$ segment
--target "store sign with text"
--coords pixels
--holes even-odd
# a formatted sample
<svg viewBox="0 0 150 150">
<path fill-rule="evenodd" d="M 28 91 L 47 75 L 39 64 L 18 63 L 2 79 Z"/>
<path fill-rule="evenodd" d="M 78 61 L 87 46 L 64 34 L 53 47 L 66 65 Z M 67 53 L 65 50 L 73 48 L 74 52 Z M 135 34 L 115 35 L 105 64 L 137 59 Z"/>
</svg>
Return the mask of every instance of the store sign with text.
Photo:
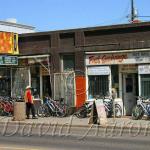
<svg viewBox="0 0 150 150">
<path fill-rule="evenodd" d="M 150 74 L 150 65 L 139 65 L 138 68 L 138 73 L 141 74 Z"/>
<path fill-rule="evenodd" d="M 16 56 L 0 56 L 0 65 L 18 65 L 18 57 Z"/>
<path fill-rule="evenodd" d="M 138 66 L 135 64 L 126 64 L 124 65 L 120 65 L 120 69 L 119 67 L 120 71 L 120 72 L 129 73 L 137 73 L 138 71 Z"/>
<path fill-rule="evenodd" d="M 109 66 L 98 66 L 94 67 L 88 67 L 87 72 L 88 75 L 108 75 L 112 72 L 111 71 Z"/>
<path fill-rule="evenodd" d="M 86 65 L 103 65 L 108 64 L 106 65 L 115 64 L 130 64 L 145 63 L 149 63 L 150 61 L 150 52 L 134 52 L 132 53 L 122 53 L 100 54 L 87 55 L 86 58 Z"/>
</svg>

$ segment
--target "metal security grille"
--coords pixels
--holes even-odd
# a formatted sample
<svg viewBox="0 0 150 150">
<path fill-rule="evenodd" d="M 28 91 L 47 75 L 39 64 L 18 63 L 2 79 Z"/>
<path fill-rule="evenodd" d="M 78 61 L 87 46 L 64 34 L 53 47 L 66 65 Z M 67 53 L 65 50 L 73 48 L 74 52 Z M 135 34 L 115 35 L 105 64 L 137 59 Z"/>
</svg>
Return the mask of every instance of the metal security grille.
<svg viewBox="0 0 150 150">
<path fill-rule="evenodd" d="M 109 89 L 109 84 L 108 75 L 101 75 L 99 76 L 89 76 L 89 95 L 93 97 L 101 96 L 105 95 L 105 97 L 108 93 Z"/>
<path fill-rule="evenodd" d="M 13 68 L 12 71 L 12 94 L 10 94 L 14 97 L 20 96 L 22 97 L 24 96 L 25 88 L 29 83 L 29 78 L 28 69 L 26 68 Z"/>
<path fill-rule="evenodd" d="M 141 75 L 141 94 L 142 96 L 150 98 L 150 75 L 149 74 L 147 75 Z"/>
<path fill-rule="evenodd" d="M 54 99 L 56 100 L 60 100 L 62 98 L 64 99 L 65 103 L 72 107 L 74 107 L 75 103 L 74 105 L 75 99 L 75 73 L 73 72 L 70 72 L 66 73 L 55 73 L 54 76 Z"/>
</svg>

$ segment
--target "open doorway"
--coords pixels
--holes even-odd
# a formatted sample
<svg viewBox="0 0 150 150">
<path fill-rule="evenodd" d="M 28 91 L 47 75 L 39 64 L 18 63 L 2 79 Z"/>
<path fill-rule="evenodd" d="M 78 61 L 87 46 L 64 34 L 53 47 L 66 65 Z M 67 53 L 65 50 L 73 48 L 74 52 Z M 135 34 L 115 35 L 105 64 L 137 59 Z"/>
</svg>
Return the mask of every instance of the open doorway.
<svg viewBox="0 0 150 150">
<path fill-rule="evenodd" d="M 136 104 L 136 98 L 138 91 L 138 75 L 134 73 L 124 73 L 123 76 L 123 99 L 124 105 L 125 115 L 130 115 L 132 114 L 132 110 L 133 108 Z"/>
<path fill-rule="evenodd" d="M 50 82 L 50 76 L 49 75 L 47 76 L 43 76 L 43 96 L 48 95 L 51 97 L 52 95 L 51 87 Z"/>
</svg>

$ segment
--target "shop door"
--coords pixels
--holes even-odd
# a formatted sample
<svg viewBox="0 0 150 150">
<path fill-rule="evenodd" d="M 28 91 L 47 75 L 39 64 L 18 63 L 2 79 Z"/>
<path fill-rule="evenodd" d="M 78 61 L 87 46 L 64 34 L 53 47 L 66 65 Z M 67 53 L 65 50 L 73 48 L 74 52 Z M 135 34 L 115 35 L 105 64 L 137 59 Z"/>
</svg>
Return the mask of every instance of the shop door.
<svg viewBox="0 0 150 150">
<path fill-rule="evenodd" d="M 136 104 L 136 86 L 137 84 L 136 79 L 136 75 L 134 74 L 123 74 L 123 97 L 124 105 L 125 113 L 126 115 L 130 115 L 132 114 L 132 110 L 133 108 Z"/>
<path fill-rule="evenodd" d="M 43 96 L 50 96 L 51 98 L 52 95 L 50 81 L 50 76 L 43 76 Z"/>
</svg>

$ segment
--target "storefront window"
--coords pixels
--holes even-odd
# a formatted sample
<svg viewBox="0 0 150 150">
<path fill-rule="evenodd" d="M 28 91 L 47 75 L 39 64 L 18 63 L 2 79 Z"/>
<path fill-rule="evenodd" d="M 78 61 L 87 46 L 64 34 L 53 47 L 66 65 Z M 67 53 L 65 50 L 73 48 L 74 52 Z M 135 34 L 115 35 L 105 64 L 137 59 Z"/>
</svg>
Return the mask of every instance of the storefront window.
<svg viewBox="0 0 150 150">
<path fill-rule="evenodd" d="M 38 97 L 40 94 L 40 67 L 38 66 L 33 66 L 30 68 L 31 74 L 31 85 L 33 89 L 33 93 L 34 97 Z"/>
<path fill-rule="evenodd" d="M 150 74 L 144 74 L 142 75 L 141 76 L 141 96 L 143 96 L 149 98 L 150 98 Z"/>
<path fill-rule="evenodd" d="M 69 71 L 73 71 L 75 67 L 75 56 L 73 55 L 63 55 L 63 71 L 66 71 L 64 72 Z"/>
<path fill-rule="evenodd" d="M 26 86 L 29 85 L 29 77 L 28 68 L 12 68 L 12 97 L 17 97 L 19 96 L 24 97 L 24 94 Z"/>
<path fill-rule="evenodd" d="M 102 96 L 107 96 L 109 91 L 109 84 L 108 75 L 101 75 L 97 76 L 89 76 L 89 92 L 88 90 L 89 94 L 89 97 L 94 97 L 92 98 Z"/>
<path fill-rule="evenodd" d="M 11 96 L 11 79 L 10 72 L 10 68 L 0 68 L 0 96 Z"/>
</svg>

